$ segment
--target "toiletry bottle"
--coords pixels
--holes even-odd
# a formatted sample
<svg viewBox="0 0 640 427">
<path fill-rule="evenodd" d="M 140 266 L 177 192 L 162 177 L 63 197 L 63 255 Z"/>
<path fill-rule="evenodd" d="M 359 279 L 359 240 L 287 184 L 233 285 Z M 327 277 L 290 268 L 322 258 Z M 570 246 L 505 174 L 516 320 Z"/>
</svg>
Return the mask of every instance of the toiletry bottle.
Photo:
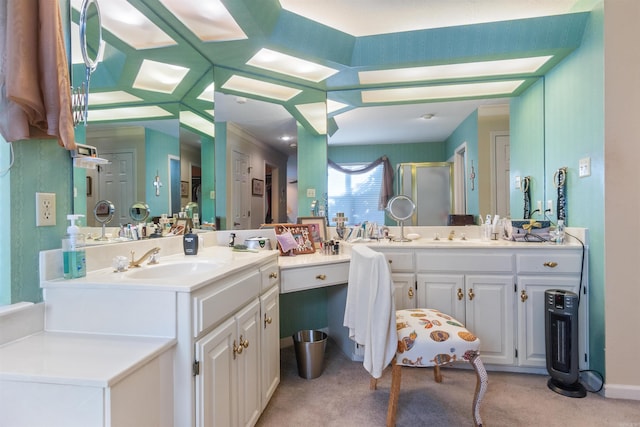
<svg viewBox="0 0 640 427">
<path fill-rule="evenodd" d="M 556 243 L 558 244 L 562 244 L 564 243 L 565 233 L 565 229 L 564 220 L 558 220 L 556 232 Z"/>
<path fill-rule="evenodd" d="M 192 228 L 186 233 L 184 234 L 183 239 L 183 247 L 185 255 L 197 255 L 198 251 L 199 241 L 197 234 L 193 233 Z"/>
<path fill-rule="evenodd" d="M 65 279 L 69 279 L 78 278 L 86 276 L 86 259 L 84 245 L 84 235 L 79 232 L 79 228 L 75 224 L 75 220 L 85 215 L 75 215 L 71 214 L 66 216 L 70 223 L 67 229 L 67 233 L 62 241 L 63 263 L 63 271 Z"/>
</svg>

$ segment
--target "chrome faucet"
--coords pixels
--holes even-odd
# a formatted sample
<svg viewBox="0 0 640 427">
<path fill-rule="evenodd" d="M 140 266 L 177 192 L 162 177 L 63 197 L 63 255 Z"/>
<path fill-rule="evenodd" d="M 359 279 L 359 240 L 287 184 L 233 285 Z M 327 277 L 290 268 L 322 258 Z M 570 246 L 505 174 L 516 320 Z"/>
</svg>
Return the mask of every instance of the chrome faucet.
<svg viewBox="0 0 640 427">
<path fill-rule="evenodd" d="M 160 249 L 159 247 L 155 247 L 145 253 L 139 260 L 135 261 L 134 258 L 135 252 L 131 250 L 131 259 L 129 267 L 139 267 L 147 258 L 151 257 L 149 264 L 157 264 L 158 262 L 155 256 L 159 253 Z"/>
</svg>

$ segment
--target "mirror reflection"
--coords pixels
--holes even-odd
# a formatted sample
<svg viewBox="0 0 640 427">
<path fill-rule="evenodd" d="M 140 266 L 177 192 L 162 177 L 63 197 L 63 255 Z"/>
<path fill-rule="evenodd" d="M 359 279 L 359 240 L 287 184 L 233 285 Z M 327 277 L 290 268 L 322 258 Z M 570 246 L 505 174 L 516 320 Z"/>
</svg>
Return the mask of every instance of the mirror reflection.
<svg viewBox="0 0 640 427">
<path fill-rule="evenodd" d="M 106 241 L 109 239 L 106 235 L 106 225 L 112 220 L 115 210 L 115 206 L 110 201 L 106 200 L 101 200 L 94 206 L 94 217 L 96 221 L 101 224 L 102 230 L 101 237 L 94 239 L 100 241 Z"/>
</svg>

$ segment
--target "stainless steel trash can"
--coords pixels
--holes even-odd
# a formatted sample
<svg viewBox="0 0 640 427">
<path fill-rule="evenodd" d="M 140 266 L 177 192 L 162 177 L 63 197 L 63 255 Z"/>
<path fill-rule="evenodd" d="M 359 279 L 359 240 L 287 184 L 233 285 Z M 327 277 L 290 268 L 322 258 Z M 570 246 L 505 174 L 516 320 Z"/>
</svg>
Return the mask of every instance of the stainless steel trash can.
<svg viewBox="0 0 640 427">
<path fill-rule="evenodd" d="M 313 330 L 301 330 L 293 335 L 294 345 L 298 369 L 299 376 L 306 379 L 313 379 L 319 377 L 322 373 L 323 369 L 325 348 L 326 348 L 327 334 L 321 331 Z"/>
</svg>

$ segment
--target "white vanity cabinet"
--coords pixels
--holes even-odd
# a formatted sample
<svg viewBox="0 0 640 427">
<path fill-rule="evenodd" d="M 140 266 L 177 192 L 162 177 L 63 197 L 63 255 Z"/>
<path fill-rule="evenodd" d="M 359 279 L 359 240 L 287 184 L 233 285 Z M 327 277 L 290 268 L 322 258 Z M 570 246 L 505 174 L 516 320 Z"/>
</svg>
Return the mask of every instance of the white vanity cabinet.
<svg viewBox="0 0 640 427">
<path fill-rule="evenodd" d="M 278 386 L 280 381 L 280 358 L 279 295 L 280 291 L 279 286 L 279 269 L 278 265 L 274 263 L 261 270 L 263 287 L 267 291 L 260 296 L 261 322 L 261 344 L 262 356 L 261 360 L 262 380 L 261 389 L 262 409 L 264 409 Z"/>
<path fill-rule="evenodd" d="M 397 310 L 412 308 L 416 308 L 416 291 L 415 286 L 416 284 L 414 260 L 414 255 L 413 251 L 397 250 L 385 250 L 383 252 L 389 264 L 394 285 L 394 289 L 395 305 Z"/>
<path fill-rule="evenodd" d="M 545 348 L 545 291 L 549 289 L 557 289 L 572 292 L 580 296 L 580 302 L 578 310 L 579 334 L 579 347 L 582 351 L 578 358 L 580 369 L 588 369 L 588 360 L 586 351 L 588 338 L 587 328 L 588 316 L 586 288 L 581 285 L 583 259 L 581 251 L 564 252 L 552 251 L 540 253 L 516 253 L 518 280 L 518 323 L 519 327 L 518 346 L 518 365 L 525 367 L 546 367 Z"/>
<path fill-rule="evenodd" d="M 491 253 L 480 250 L 468 251 L 440 249 L 416 251 L 417 279 L 417 305 L 421 307 L 434 308 L 451 315 L 463 323 L 480 338 L 482 356 L 485 363 L 504 365 L 513 365 L 515 358 L 515 330 L 513 256 L 509 253 Z"/>
</svg>

